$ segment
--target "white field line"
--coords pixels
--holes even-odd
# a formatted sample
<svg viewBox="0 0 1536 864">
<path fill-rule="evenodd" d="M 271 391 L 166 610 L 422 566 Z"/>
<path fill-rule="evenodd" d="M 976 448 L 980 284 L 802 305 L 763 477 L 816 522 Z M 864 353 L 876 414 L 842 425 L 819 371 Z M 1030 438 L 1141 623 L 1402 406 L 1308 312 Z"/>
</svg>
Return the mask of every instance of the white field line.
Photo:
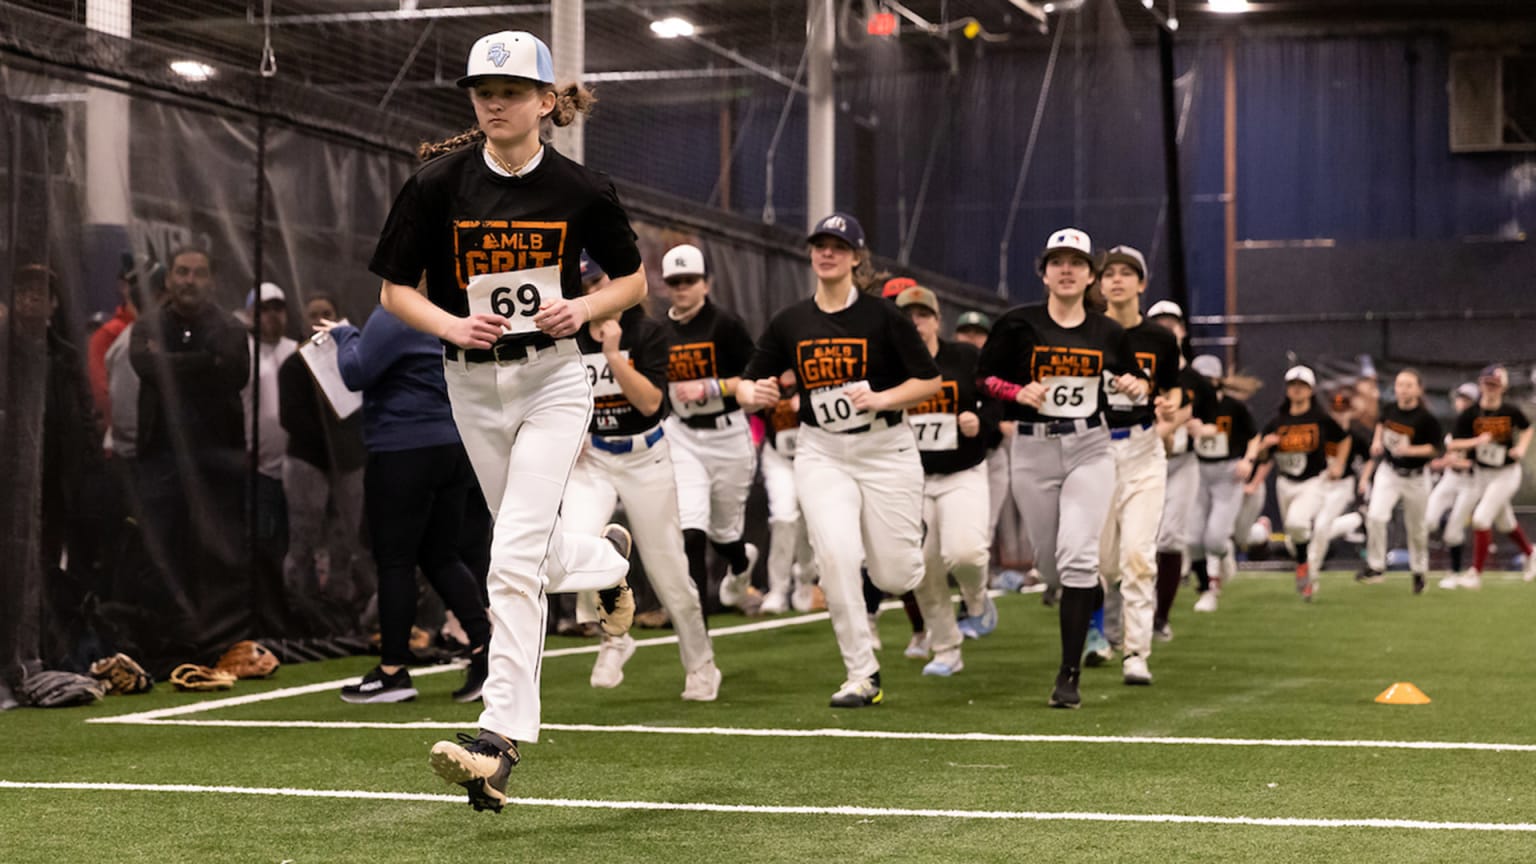
<svg viewBox="0 0 1536 864">
<path fill-rule="evenodd" d="M 279 689 L 260 693 L 209 700 L 173 707 L 113 716 L 87 719 L 87 723 L 141 725 L 145 722 L 251 704 L 337 690 L 343 686 L 357 683 L 361 676 L 352 676 L 313 684 Z M 829 620 L 829 612 L 818 612 L 713 629 L 709 633 L 714 638 L 760 632 L 820 622 Z M 600 646 L 594 644 L 546 651 L 543 657 L 552 658 L 597 653 Z M 411 669 L 412 676 L 416 677 L 462 670 L 465 664 L 457 663 Z M 677 637 L 673 635 L 637 640 L 636 647 L 651 647 L 677 644 Z M 900 608 L 900 601 L 887 601 L 880 606 L 884 610 Z M 1004 592 L 990 591 L 991 596 L 997 596 Z"/>
<path fill-rule="evenodd" d="M 1536 744 L 1486 742 L 1410 741 L 1359 739 L 1267 739 L 1177 736 L 1165 737 L 1099 735 L 1065 735 L 968 732 L 940 732 L 865 730 L 835 728 L 807 729 L 651 726 L 636 724 L 615 725 L 542 723 L 542 731 L 609 734 L 620 733 L 722 737 L 931 741 L 965 743 L 1046 744 L 1090 744 L 1398 750 L 1514 752 L 1536 752 Z M 465 722 L 418 721 L 406 722 L 275 720 L 207 720 L 153 719 L 132 721 L 136 725 L 279 729 L 301 729 L 464 730 Z"/>
<path fill-rule="evenodd" d="M 703 812 L 729 814 L 918 818 L 1007 821 L 1184 824 L 1293 828 L 1380 828 L 1384 829 L 1536 833 L 1536 823 L 1446 822 L 1390 819 L 1334 819 L 1085 812 L 958 810 L 839 806 L 831 807 L 642 801 L 509 798 L 513 806 L 603 810 Z M 0 780 L 0 790 L 45 790 L 178 793 L 445 803 L 463 806 L 464 795 L 395 792 L 166 784 L 22 782 Z"/>
</svg>

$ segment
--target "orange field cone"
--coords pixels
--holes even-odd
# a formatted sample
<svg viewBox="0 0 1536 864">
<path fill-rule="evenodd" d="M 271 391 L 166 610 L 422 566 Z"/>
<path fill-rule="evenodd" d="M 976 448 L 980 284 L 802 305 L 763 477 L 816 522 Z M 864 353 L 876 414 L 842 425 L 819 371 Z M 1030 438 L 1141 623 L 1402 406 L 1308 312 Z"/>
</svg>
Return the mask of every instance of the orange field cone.
<svg viewBox="0 0 1536 864">
<path fill-rule="evenodd" d="M 1412 683 L 1404 682 L 1399 682 L 1394 684 L 1377 696 L 1374 701 L 1381 704 L 1400 705 L 1419 705 L 1431 703 L 1431 699 Z"/>
</svg>

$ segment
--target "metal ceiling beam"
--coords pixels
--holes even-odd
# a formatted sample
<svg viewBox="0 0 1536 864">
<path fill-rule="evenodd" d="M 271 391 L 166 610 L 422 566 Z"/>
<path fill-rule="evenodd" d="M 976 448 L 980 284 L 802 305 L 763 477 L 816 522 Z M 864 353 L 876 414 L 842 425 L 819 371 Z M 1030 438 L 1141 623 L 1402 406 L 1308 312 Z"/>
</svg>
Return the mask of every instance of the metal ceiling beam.
<svg viewBox="0 0 1536 864">
<path fill-rule="evenodd" d="M 447 19 L 466 19 L 513 15 L 544 15 L 551 10 L 548 2 L 497 5 L 394 9 L 388 10 L 298 14 L 274 16 L 269 20 L 272 26 L 293 26 L 302 25 L 390 23 Z M 176 30 L 207 27 L 234 26 L 249 26 L 252 22 L 246 17 L 222 17 L 166 22 L 141 28 L 145 30 Z M 629 4 L 610 0 L 588 0 L 587 9 L 601 9 L 624 8 Z"/>
<path fill-rule="evenodd" d="M 759 76 L 755 71 L 743 68 L 699 68 L 695 69 L 656 70 L 622 70 L 606 72 L 586 73 L 582 76 L 582 81 L 589 84 L 689 80 L 734 79 Z M 389 85 L 381 81 L 327 84 L 313 84 L 315 88 L 338 93 L 376 91 Z M 446 92 L 456 90 L 451 80 L 420 79 L 416 80 L 402 80 L 395 85 L 395 90 L 418 90 L 441 89 Z"/>
</svg>

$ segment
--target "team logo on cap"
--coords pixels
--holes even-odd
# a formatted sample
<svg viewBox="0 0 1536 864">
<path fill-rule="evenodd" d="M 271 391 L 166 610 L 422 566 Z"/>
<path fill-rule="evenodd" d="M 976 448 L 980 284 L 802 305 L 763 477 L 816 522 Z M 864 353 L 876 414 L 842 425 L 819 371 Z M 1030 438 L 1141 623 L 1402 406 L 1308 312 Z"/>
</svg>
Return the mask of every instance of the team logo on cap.
<svg viewBox="0 0 1536 864">
<path fill-rule="evenodd" d="M 1089 245 L 1087 237 L 1083 233 L 1076 231 L 1062 231 L 1053 236 L 1050 246 L 1067 246 L 1083 248 Z"/>
<path fill-rule="evenodd" d="M 826 217 L 821 224 L 821 230 L 843 232 L 847 230 L 847 222 L 840 216 L 834 216 Z"/>
<path fill-rule="evenodd" d="M 511 58 L 511 54 L 503 43 L 498 42 L 490 45 L 487 51 L 487 58 L 492 64 L 498 68 L 503 67 L 507 61 Z"/>
<path fill-rule="evenodd" d="M 686 257 L 679 256 L 674 259 L 674 266 L 680 268 L 688 267 L 689 263 Z"/>
</svg>

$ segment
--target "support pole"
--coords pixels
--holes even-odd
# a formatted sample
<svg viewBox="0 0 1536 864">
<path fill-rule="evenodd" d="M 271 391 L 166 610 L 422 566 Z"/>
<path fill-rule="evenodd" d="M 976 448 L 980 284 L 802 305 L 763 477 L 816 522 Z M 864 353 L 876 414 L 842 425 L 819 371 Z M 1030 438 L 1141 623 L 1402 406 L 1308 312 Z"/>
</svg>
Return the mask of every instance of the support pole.
<svg viewBox="0 0 1536 864">
<path fill-rule="evenodd" d="M 1225 310 L 1228 320 L 1225 336 L 1234 341 L 1237 334 L 1236 325 L 1229 322 L 1238 312 L 1237 291 L 1237 117 L 1236 49 L 1235 37 L 1227 36 L 1224 47 L 1224 191 L 1223 198 L 1225 206 Z M 1235 368 L 1237 351 L 1235 341 L 1228 343 L 1227 369 Z"/>
<path fill-rule="evenodd" d="M 110 314 L 117 304 L 116 277 L 121 253 L 131 250 L 128 226 L 132 223 L 128 142 L 130 138 L 130 103 L 128 95 L 103 87 L 87 86 L 85 104 L 85 155 L 84 248 L 84 294 L 80 311 L 87 315 L 98 312 Z M 132 0 L 86 0 L 86 26 L 91 30 L 122 39 L 132 38 Z"/>
<path fill-rule="evenodd" d="M 1169 288 L 1171 299 L 1183 308 L 1187 316 L 1191 314 L 1184 241 L 1180 163 L 1178 145 L 1178 122 L 1176 106 L 1174 48 L 1173 34 L 1165 27 L 1158 27 L 1158 35 L 1161 75 L 1161 89 L 1165 182 L 1167 202 L 1167 238 L 1169 254 Z"/>
<path fill-rule="evenodd" d="M 834 0 L 809 0 L 807 8 L 808 58 L 807 176 L 806 221 L 807 230 L 814 227 L 815 223 L 835 209 L 836 194 L 834 174 L 836 150 L 835 134 L 836 108 L 833 68 L 836 36 Z"/>
<path fill-rule="evenodd" d="M 584 54 L 585 28 L 584 20 L 585 0 L 551 0 L 551 50 L 553 57 L 556 82 L 561 85 L 573 82 L 581 82 L 585 71 Z M 551 142 L 562 154 L 579 163 L 584 162 L 584 117 L 579 115 L 569 127 L 556 127 Z"/>
</svg>

